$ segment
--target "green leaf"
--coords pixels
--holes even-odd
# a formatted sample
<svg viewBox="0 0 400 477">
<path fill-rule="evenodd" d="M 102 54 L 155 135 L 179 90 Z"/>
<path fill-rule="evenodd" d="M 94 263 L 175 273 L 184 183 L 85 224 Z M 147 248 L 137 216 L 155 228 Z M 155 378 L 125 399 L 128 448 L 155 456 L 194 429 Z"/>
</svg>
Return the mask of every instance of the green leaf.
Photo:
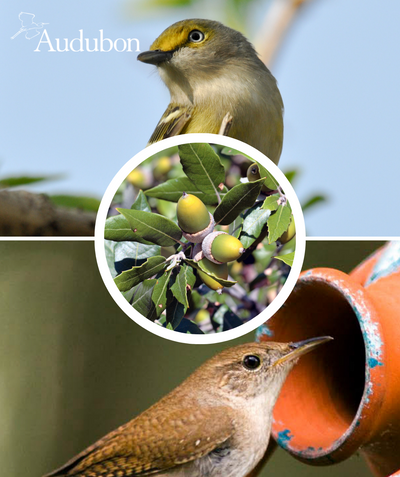
<svg viewBox="0 0 400 477">
<path fill-rule="evenodd" d="M 293 252 L 283 255 L 276 256 L 275 258 L 282 261 L 291 267 L 293 266 L 294 256 L 294 252 Z"/>
<path fill-rule="evenodd" d="M 175 279 L 175 283 L 171 287 L 171 291 L 174 296 L 179 302 L 183 304 L 185 308 L 185 313 L 189 306 L 187 294 L 188 292 L 188 286 L 192 289 L 194 285 L 195 281 L 195 277 L 192 268 L 185 264 L 183 264 L 180 268 L 179 272 Z"/>
<path fill-rule="evenodd" d="M 206 270 L 202 268 L 199 262 L 195 262 L 194 260 L 190 259 L 185 259 L 185 262 L 189 264 L 192 267 L 203 272 L 212 278 L 225 287 L 230 287 L 237 283 L 236 281 L 231 281 L 220 278 Z"/>
<path fill-rule="evenodd" d="M 155 308 L 156 315 L 158 318 L 165 309 L 167 305 L 167 294 L 168 286 L 172 271 L 172 270 L 165 271 L 161 277 L 157 278 L 153 293 L 152 298 Z"/>
<path fill-rule="evenodd" d="M 240 240 L 244 248 L 248 248 L 259 236 L 264 226 L 267 222 L 271 214 L 271 211 L 261 208 L 261 204 L 257 204 L 246 212 L 244 219 L 242 231 L 240 236 Z"/>
<path fill-rule="evenodd" d="M 230 156 L 236 155 L 240 155 L 247 158 L 251 161 L 253 162 L 253 159 L 249 156 L 238 150 L 228 147 L 224 147 L 223 149 L 222 147 L 221 154 L 222 154 Z"/>
<path fill-rule="evenodd" d="M 167 323 L 171 325 L 174 331 L 179 325 L 184 317 L 185 311 L 184 305 L 178 301 L 174 296 L 171 301 L 168 302 L 166 310 L 166 317 Z"/>
<path fill-rule="evenodd" d="M 132 306 L 140 313 L 147 318 L 151 319 L 153 322 L 156 317 L 154 304 L 152 301 L 152 295 L 156 281 L 156 279 L 148 279 L 139 284 L 136 288 L 131 302 Z"/>
<path fill-rule="evenodd" d="M 140 266 L 150 257 L 161 255 L 161 247 L 153 244 L 147 245 L 136 242 L 131 242 L 115 242 L 114 255 L 115 267 L 117 271 L 121 272 L 121 266 L 125 270 L 134 266 Z M 128 264 L 125 266 L 122 264 Z"/>
<path fill-rule="evenodd" d="M 313 206 L 319 203 L 322 203 L 327 201 L 327 197 L 323 195 L 315 195 L 306 201 L 304 205 L 302 205 L 302 208 L 303 212 Z"/>
<path fill-rule="evenodd" d="M 30 176 L 8 177 L 4 178 L 0 180 L 0 188 L 5 188 L 21 186 L 39 182 L 63 179 L 63 175 L 50 175 L 48 176 Z"/>
<path fill-rule="evenodd" d="M 291 217 L 291 210 L 287 203 L 287 205 L 280 205 L 275 213 L 269 218 L 268 223 L 268 240 L 270 244 L 278 239 L 288 228 L 290 223 Z"/>
<path fill-rule="evenodd" d="M 137 210 L 141 210 L 147 212 L 151 212 L 151 209 L 146 197 L 142 190 L 140 190 L 133 205 L 132 204 L 131 209 Z"/>
<path fill-rule="evenodd" d="M 130 226 L 134 233 L 136 241 L 142 242 L 144 239 L 148 244 L 148 242 L 163 246 L 175 245 L 175 243 L 179 241 L 182 236 L 181 229 L 172 221 L 160 215 L 139 210 L 129 209 L 117 209 L 128 221 Z"/>
<path fill-rule="evenodd" d="M 234 328 L 243 324 L 242 320 L 234 313 L 230 310 L 228 306 L 224 304 L 220 306 L 214 314 L 212 318 L 213 321 L 220 325 L 218 331 L 225 331 Z"/>
<path fill-rule="evenodd" d="M 295 169 L 293 170 L 292 170 L 284 172 L 284 173 L 286 177 L 290 183 L 294 183 L 293 182 L 298 175 L 299 171 Z"/>
<path fill-rule="evenodd" d="M 272 175 L 265 167 L 258 163 L 257 163 L 259 167 L 261 177 L 265 177 L 264 185 L 268 188 L 272 190 L 273 190 L 277 189 L 279 185 L 278 183 Z"/>
<path fill-rule="evenodd" d="M 242 183 L 233 187 L 225 196 L 214 212 L 214 218 L 216 222 L 221 225 L 230 225 L 243 210 L 254 205 L 254 203 L 260 193 L 263 183 L 263 179 L 259 179 L 258 181 Z"/>
<path fill-rule="evenodd" d="M 220 192 L 219 185 L 225 183 L 225 170 L 218 156 L 209 144 L 194 143 L 192 144 L 183 144 L 178 147 L 179 154 L 184 172 L 187 176 L 196 186 L 200 190 L 209 195 L 214 194 L 216 197 Z"/>
<path fill-rule="evenodd" d="M 115 248 L 116 242 L 111 241 L 109 240 L 105 240 L 104 243 L 106 259 L 108 267 L 113 278 L 118 274 L 116 270 L 115 269 Z"/>
<path fill-rule="evenodd" d="M 154 257 L 150 257 L 144 264 L 139 267 L 134 267 L 131 269 L 123 272 L 114 279 L 117 286 L 120 291 L 127 291 L 146 279 L 151 277 L 156 274 L 160 271 L 165 267 L 165 258 L 160 256 L 156 256 Z"/>
<path fill-rule="evenodd" d="M 229 234 L 237 238 L 239 237 L 242 229 L 243 219 L 244 221 L 243 214 L 240 214 L 239 216 L 235 218 L 233 222 L 229 225 Z"/>
<path fill-rule="evenodd" d="M 137 234 L 133 232 L 126 218 L 119 214 L 120 215 L 110 217 L 106 220 L 105 227 L 104 236 L 106 240 L 111 240 L 119 242 L 122 241 L 139 241 Z M 152 243 L 142 240 L 141 239 L 141 243 L 148 244 Z"/>
<path fill-rule="evenodd" d="M 50 199 L 53 204 L 57 206 L 64 207 L 86 210 L 87 211 L 92 211 L 97 212 L 98 208 L 100 204 L 100 200 L 94 198 L 81 196 L 59 195 L 49 195 Z"/>
<path fill-rule="evenodd" d="M 173 202 L 178 202 L 184 192 L 194 195 L 203 201 L 204 205 L 217 205 L 218 201 L 215 193 L 208 194 L 201 191 L 193 184 L 191 180 L 186 177 L 179 177 L 181 178 L 171 179 L 153 188 L 146 190 L 145 194 L 150 197 L 152 197 Z M 225 186 L 224 189 L 219 192 L 221 199 L 228 192 Z"/>
<path fill-rule="evenodd" d="M 262 208 L 268 210 L 273 211 L 277 210 L 279 206 L 278 202 L 277 202 L 280 196 L 279 194 L 274 194 L 272 195 L 267 197 L 264 201 Z"/>
</svg>

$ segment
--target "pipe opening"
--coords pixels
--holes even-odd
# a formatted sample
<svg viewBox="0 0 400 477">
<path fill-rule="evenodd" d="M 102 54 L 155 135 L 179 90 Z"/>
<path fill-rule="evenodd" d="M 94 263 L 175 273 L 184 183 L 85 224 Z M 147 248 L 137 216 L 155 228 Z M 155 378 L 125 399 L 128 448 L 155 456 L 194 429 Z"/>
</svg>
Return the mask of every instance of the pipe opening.
<svg viewBox="0 0 400 477">
<path fill-rule="evenodd" d="M 344 434 L 353 421 L 362 400 L 365 382 L 365 351 L 363 337 L 356 314 L 351 305 L 351 297 L 346 297 L 346 292 L 337 290 L 332 284 L 319 280 L 304 280 L 299 282 L 294 291 L 281 309 L 268 322 L 268 326 L 274 335 L 267 340 L 282 341 L 297 341 L 317 336 L 330 335 L 335 340 L 325 344 L 302 357 L 288 377 L 274 410 L 275 430 L 288 430 L 285 435 L 287 447 L 293 452 L 318 451 L 331 446 Z"/>
</svg>

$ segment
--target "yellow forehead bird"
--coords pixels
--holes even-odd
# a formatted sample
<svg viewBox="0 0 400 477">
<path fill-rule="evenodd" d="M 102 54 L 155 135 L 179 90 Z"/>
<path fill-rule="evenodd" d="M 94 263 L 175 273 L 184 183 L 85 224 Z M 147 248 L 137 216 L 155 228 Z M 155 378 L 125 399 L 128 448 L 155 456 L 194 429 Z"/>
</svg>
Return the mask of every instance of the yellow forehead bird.
<svg viewBox="0 0 400 477">
<path fill-rule="evenodd" d="M 137 59 L 143 62 L 156 65 L 161 78 L 169 89 L 171 100 L 149 141 L 150 144 L 178 134 L 195 133 L 222 133 L 248 143 L 262 152 L 277 164 L 281 154 L 283 138 L 283 102 L 275 79 L 269 70 L 259 58 L 252 44 L 240 33 L 215 21 L 199 19 L 191 19 L 177 22 L 165 30 L 152 44 L 149 51 L 140 53 Z"/>
</svg>

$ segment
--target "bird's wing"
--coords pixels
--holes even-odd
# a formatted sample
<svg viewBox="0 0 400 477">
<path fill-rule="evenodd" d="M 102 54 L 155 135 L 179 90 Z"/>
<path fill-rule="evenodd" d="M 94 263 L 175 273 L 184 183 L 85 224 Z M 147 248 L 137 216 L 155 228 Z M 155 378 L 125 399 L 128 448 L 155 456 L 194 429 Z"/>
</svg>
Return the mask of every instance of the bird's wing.
<svg viewBox="0 0 400 477">
<path fill-rule="evenodd" d="M 23 27 L 26 27 L 31 25 L 35 16 L 34 14 L 23 12 L 22 11 L 19 15 L 19 18 L 21 22 Z"/>
<path fill-rule="evenodd" d="M 26 32 L 25 37 L 27 39 L 31 39 L 39 35 L 40 33 L 39 31 L 34 29 L 31 29 Z"/>
<path fill-rule="evenodd" d="M 149 144 L 154 143 L 166 138 L 174 136 L 179 134 L 190 119 L 191 118 L 192 108 L 188 106 L 182 106 L 171 103 L 166 110 L 156 127 L 149 141 Z"/>
<path fill-rule="evenodd" d="M 159 418 L 155 418 L 145 413 L 109 434 L 71 460 L 61 468 L 46 476 L 75 476 L 84 477 L 116 475 L 120 477 L 131 476 L 143 476 L 164 471 L 204 456 L 220 446 L 232 436 L 234 426 L 232 409 L 226 406 L 219 407 L 197 408 L 169 411 L 167 409 Z"/>
</svg>

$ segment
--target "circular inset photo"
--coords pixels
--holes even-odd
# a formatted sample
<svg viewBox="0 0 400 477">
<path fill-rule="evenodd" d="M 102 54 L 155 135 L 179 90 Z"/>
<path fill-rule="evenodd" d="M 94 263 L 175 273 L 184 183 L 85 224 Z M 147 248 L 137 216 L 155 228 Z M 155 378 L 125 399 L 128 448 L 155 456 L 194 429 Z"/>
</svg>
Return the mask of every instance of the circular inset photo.
<svg viewBox="0 0 400 477">
<path fill-rule="evenodd" d="M 217 343 L 237 337 L 255 329 L 277 311 L 291 292 L 300 273 L 305 251 L 305 226 L 300 204 L 288 180 L 275 164 L 254 148 L 237 140 L 225 136 L 209 134 L 188 134 L 167 139 L 146 148 L 129 161 L 115 176 L 102 200 L 96 223 L 96 256 L 102 277 L 109 291 L 119 306 L 137 323 L 152 332 L 166 338 L 185 343 Z"/>
</svg>

